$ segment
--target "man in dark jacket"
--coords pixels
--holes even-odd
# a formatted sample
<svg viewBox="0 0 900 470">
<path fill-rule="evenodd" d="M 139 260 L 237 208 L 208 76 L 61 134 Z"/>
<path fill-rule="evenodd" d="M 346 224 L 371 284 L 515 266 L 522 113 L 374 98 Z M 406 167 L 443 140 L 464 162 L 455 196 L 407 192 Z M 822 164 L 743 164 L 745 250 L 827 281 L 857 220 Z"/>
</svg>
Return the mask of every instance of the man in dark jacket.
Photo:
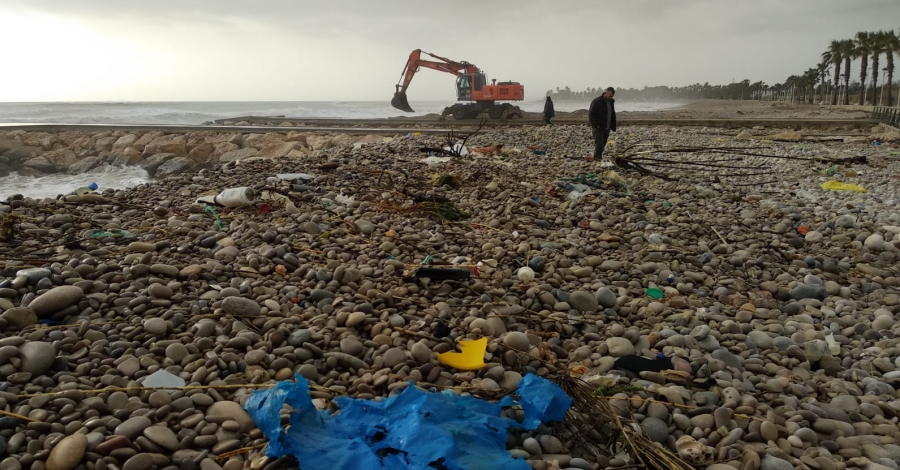
<svg viewBox="0 0 900 470">
<path fill-rule="evenodd" d="M 595 143 L 594 160 L 600 161 L 610 133 L 616 131 L 616 115 L 614 107 L 614 101 L 615 90 L 610 86 L 598 97 L 592 101 L 589 111 L 589 119 Z"/>
<path fill-rule="evenodd" d="M 555 115 L 554 106 L 550 96 L 548 95 L 546 98 L 545 104 L 543 112 L 543 118 L 546 125 L 552 125 L 552 119 Z"/>
</svg>

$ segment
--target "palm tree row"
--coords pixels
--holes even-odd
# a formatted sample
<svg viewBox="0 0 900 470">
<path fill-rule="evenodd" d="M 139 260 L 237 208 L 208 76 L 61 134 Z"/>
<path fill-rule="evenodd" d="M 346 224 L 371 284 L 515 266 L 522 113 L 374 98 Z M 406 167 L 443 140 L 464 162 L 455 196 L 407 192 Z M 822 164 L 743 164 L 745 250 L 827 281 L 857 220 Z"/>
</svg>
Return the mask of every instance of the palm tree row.
<svg viewBox="0 0 900 470">
<path fill-rule="evenodd" d="M 822 62 L 818 67 L 818 71 L 824 71 L 833 66 L 833 81 L 830 92 L 830 101 L 832 105 L 842 104 L 846 105 L 850 104 L 850 86 L 851 64 L 854 59 L 860 59 L 860 92 L 857 104 L 862 105 L 869 103 L 869 92 L 872 104 L 881 104 L 894 105 L 894 96 L 892 92 L 895 53 L 900 54 L 900 37 L 892 30 L 872 32 L 858 32 L 854 39 L 833 40 L 826 51 L 822 55 Z M 879 60 L 882 55 L 885 55 L 887 80 L 882 86 L 881 93 L 877 95 L 878 84 Z M 871 87 L 866 87 L 867 73 L 870 58 L 871 60 Z M 823 90 L 828 84 L 823 80 Z M 843 65 L 843 73 L 840 72 Z"/>
</svg>

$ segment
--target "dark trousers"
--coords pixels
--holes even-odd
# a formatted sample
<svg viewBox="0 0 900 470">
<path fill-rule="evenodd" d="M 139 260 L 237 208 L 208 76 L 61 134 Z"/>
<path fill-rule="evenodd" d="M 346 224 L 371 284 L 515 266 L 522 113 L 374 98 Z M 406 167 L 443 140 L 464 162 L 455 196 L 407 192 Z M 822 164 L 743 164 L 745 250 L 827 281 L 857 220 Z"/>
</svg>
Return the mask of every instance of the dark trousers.
<svg viewBox="0 0 900 470">
<path fill-rule="evenodd" d="M 610 134 L 610 130 L 598 127 L 592 128 L 595 143 L 594 158 L 595 161 L 601 158 L 606 145 Z"/>
<path fill-rule="evenodd" d="M 547 115 L 544 115 L 543 118 L 545 125 L 552 125 L 552 117 L 548 117 Z"/>
</svg>

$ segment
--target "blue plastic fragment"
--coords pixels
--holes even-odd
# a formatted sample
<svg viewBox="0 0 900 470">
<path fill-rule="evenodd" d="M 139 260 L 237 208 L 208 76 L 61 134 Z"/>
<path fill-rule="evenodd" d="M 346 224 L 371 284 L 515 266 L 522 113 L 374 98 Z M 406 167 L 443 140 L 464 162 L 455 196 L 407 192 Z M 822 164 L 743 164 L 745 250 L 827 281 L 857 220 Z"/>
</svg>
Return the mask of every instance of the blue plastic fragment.
<svg viewBox="0 0 900 470">
<path fill-rule="evenodd" d="M 501 416 L 502 408 L 516 403 L 508 396 L 496 404 L 470 396 L 424 392 L 411 384 L 399 394 L 379 401 L 340 397 L 334 400 L 341 410 L 335 414 L 315 409 L 310 398 L 307 380 L 298 375 L 295 382 L 281 381 L 273 389 L 256 391 L 248 399 L 244 407 L 270 441 L 265 455 L 272 457 L 293 455 L 304 470 L 346 469 L 351 470 L 400 469 L 431 470 L 442 467 L 451 470 L 529 470 L 530 466 L 522 459 L 513 459 L 506 450 L 507 430 L 517 428 L 534 429 L 542 422 L 563 420 L 572 400 L 555 384 L 533 374 L 528 374 L 522 380 L 517 390 L 525 415 L 524 424 Z M 289 430 L 282 428 L 280 415 L 284 403 L 292 407 Z"/>
<path fill-rule="evenodd" d="M 566 413 L 571 406 L 573 400 L 555 384 L 534 374 L 527 374 L 521 381 L 517 389 L 525 416 L 523 426 L 527 429 L 534 429 L 543 422 L 560 422 L 564 420 Z"/>
</svg>

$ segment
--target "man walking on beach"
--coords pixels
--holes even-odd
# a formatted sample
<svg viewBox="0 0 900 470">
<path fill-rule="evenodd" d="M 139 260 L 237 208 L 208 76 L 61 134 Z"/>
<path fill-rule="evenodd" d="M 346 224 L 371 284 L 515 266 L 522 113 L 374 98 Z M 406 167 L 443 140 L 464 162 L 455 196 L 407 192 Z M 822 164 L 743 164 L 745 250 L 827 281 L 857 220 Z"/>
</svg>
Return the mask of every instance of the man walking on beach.
<svg viewBox="0 0 900 470">
<path fill-rule="evenodd" d="M 600 161 L 611 131 L 616 132 L 616 115 L 614 107 L 614 101 L 615 89 L 609 86 L 601 95 L 592 101 L 589 111 L 589 119 L 595 143 L 594 160 Z"/>
<path fill-rule="evenodd" d="M 554 106 L 551 97 L 548 95 L 546 98 L 545 104 L 543 112 L 543 118 L 546 125 L 552 125 L 552 119 L 555 115 Z"/>
</svg>

